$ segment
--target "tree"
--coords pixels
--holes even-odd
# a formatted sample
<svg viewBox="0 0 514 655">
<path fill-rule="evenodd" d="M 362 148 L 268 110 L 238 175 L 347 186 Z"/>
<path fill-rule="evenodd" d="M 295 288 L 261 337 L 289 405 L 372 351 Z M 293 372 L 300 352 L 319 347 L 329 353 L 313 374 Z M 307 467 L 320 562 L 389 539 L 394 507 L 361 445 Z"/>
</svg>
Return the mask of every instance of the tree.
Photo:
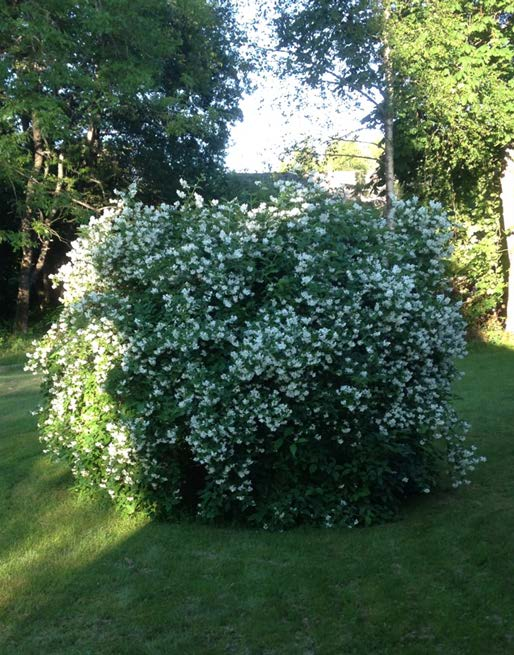
<svg viewBox="0 0 514 655">
<path fill-rule="evenodd" d="M 227 138 L 227 124 L 240 116 L 237 103 L 242 87 L 237 47 L 239 39 L 230 7 L 224 0 L 139 0 L 2 0 L 0 7 L 0 148 L 2 152 L 0 176 L 12 190 L 11 201 L 19 226 L 3 232 L 3 237 L 21 248 L 21 257 L 15 327 L 23 332 L 27 327 L 31 291 L 43 270 L 53 244 L 71 232 L 68 226 L 104 203 L 114 188 L 139 176 L 144 194 L 151 200 L 165 199 L 181 175 L 193 177 L 219 170 Z"/>
<path fill-rule="evenodd" d="M 507 275 L 506 258 L 502 253 L 511 234 L 504 228 L 508 218 L 501 213 L 501 177 L 508 164 L 506 156 L 514 142 L 514 48 L 513 23 L 514 3 L 510 0 L 435 0 L 429 3 L 418 0 L 387 2 L 368 0 L 290 0 L 278 9 L 277 31 L 280 44 L 286 51 L 287 70 L 298 74 L 310 85 L 328 85 L 339 95 L 358 93 L 376 105 L 367 122 L 381 123 L 384 131 L 384 169 L 388 196 L 392 193 L 394 167 L 404 189 L 422 196 L 444 201 L 456 218 L 456 251 L 453 259 L 455 286 L 464 300 L 467 317 L 474 320 L 495 309 L 501 301 Z M 514 325 L 514 304 L 510 303 L 508 325 Z M 507 294 L 514 299 L 514 287 Z"/>
<path fill-rule="evenodd" d="M 313 173 L 329 173 L 341 171 L 354 171 L 359 185 L 363 185 L 376 168 L 380 153 L 380 148 L 372 143 L 338 139 L 331 140 L 321 153 L 309 139 L 305 139 L 285 153 L 287 158 L 283 165 L 283 171 L 292 171 L 306 175 Z"/>
<path fill-rule="evenodd" d="M 394 111 L 394 77 L 392 56 L 390 44 L 390 27 L 391 15 L 398 5 L 387 0 L 290 0 L 276 4 L 276 30 L 279 48 L 287 52 L 284 71 L 300 76 L 310 86 L 325 86 L 341 97 L 350 96 L 364 98 L 372 104 L 374 110 L 368 120 L 372 124 L 381 124 L 384 134 L 384 148 L 386 195 L 389 208 L 394 192 L 394 138 L 393 133 Z"/>
<path fill-rule="evenodd" d="M 282 156 L 283 160 L 281 167 L 281 172 L 284 173 L 290 172 L 305 176 L 322 171 L 321 158 L 317 148 L 313 142 L 309 139 L 304 139 L 290 147 L 286 149 Z"/>
<path fill-rule="evenodd" d="M 502 174 L 508 167 L 508 154 L 514 141 L 514 56 L 513 19 L 514 3 L 504 0 L 435 1 L 430 3 L 416 2 L 396 15 L 391 31 L 395 68 L 397 173 L 404 189 L 428 199 L 442 200 L 454 212 L 456 227 L 455 250 L 453 257 L 454 278 L 468 318 L 475 322 L 498 308 L 503 299 L 505 283 L 509 278 L 507 251 L 511 257 L 507 312 L 507 328 L 514 329 L 514 280 L 508 208 L 514 187 L 503 184 L 503 217 L 501 198 Z"/>
<path fill-rule="evenodd" d="M 503 210 L 503 224 L 509 259 L 509 266 L 507 287 L 508 293 L 508 299 L 505 328 L 507 332 L 514 333 L 514 267 L 513 263 L 514 255 L 514 149 L 508 149 L 506 153 L 505 171 L 502 177 L 502 191 L 501 195 Z"/>
<path fill-rule="evenodd" d="M 325 151 L 322 163 L 324 170 L 330 172 L 351 170 L 356 172 L 357 181 L 360 185 L 364 184 L 369 177 L 376 169 L 380 154 L 380 148 L 373 143 L 350 141 L 335 139 L 328 146 Z"/>
</svg>

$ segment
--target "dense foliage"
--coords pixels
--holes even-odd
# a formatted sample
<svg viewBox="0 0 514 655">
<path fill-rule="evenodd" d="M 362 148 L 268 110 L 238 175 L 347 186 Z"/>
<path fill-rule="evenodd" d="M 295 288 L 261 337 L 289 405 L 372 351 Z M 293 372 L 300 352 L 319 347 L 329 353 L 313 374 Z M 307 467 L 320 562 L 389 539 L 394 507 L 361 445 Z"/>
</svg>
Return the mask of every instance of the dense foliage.
<svg viewBox="0 0 514 655">
<path fill-rule="evenodd" d="M 328 85 L 342 96 L 349 93 L 356 94 L 357 98 L 363 94 L 372 97 L 375 104 L 386 83 L 383 65 L 384 29 L 384 4 L 391 4 L 372 0 L 274 0 L 276 34 L 279 47 L 287 51 L 287 56 L 284 62 L 287 72 L 299 75 L 310 86 Z"/>
<path fill-rule="evenodd" d="M 277 3 L 277 36 L 280 47 L 287 50 L 286 71 L 296 73 L 308 84 L 330 90 L 343 99 L 356 93 L 372 104 L 367 124 L 384 126 L 384 154 L 381 173 L 386 183 L 394 170 L 402 192 L 440 201 L 451 211 L 455 227 L 454 253 L 452 260 L 454 286 L 464 304 L 464 313 L 470 324 L 479 324 L 492 314 L 501 312 L 507 295 L 514 299 L 514 287 L 505 292 L 510 263 L 507 249 L 511 228 L 505 227 L 500 198 L 500 183 L 507 151 L 514 141 L 514 6 L 512 0 L 435 0 L 431 2 L 398 0 L 282 0 Z"/>
<path fill-rule="evenodd" d="M 181 194 L 185 201 L 156 207 L 144 206 L 128 196 L 89 224 L 72 247 L 70 263 L 58 273 L 64 288 L 62 315 L 33 354 L 31 368 L 43 374 L 45 397 L 40 423 L 46 450 L 69 463 L 80 485 L 104 488 L 122 506 L 146 508 L 169 517 L 188 509 L 208 521 L 222 517 L 247 520 L 262 526 L 286 527 L 301 522 L 351 526 L 392 517 L 405 495 L 430 491 L 446 481 L 459 486 L 478 459 L 464 443 L 463 429 L 450 403 L 455 358 L 464 353 L 463 323 L 445 280 L 443 259 L 448 255 L 449 223 L 438 205 L 421 208 L 414 200 L 395 204 L 393 231 L 373 208 L 350 204 L 321 190 L 285 180 L 278 195 L 255 209 L 236 203 L 207 203 L 197 194 Z"/>
<path fill-rule="evenodd" d="M 0 1 L 0 200 L 2 207 L 0 242 L 8 241 L 20 264 L 17 327 L 26 330 L 30 294 L 53 267 L 60 240 L 69 241 L 74 235 L 74 223 L 107 203 L 114 189 L 125 187 L 137 177 L 144 196 L 154 202 L 169 199 L 177 187 L 179 177 L 214 180 L 222 168 L 229 124 L 240 116 L 238 105 L 245 68 L 238 50 L 241 40 L 230 4 L 222 0 L 101 0 L 25 0 L 21 2 Z"/>
<path fill-rule="evenodd" d="M 500 183 L 507 149 L 514 141 L 514 4 L 508 0 L 454 1 L 438 0 L 430 3 L 415 2 L 393 16 L 391 34 L 396 73 L 396 169 L 404 190 L 427 199 L 436 198 L 452 209 L 457 227 L 453 263 L 455 286 L 464 302 L 465 316 L 474 323 L 498 310 L 505 298 L 505 284 L 509 262 L 506 253 L 506 239 L 500 199 Z"/>
</svg>

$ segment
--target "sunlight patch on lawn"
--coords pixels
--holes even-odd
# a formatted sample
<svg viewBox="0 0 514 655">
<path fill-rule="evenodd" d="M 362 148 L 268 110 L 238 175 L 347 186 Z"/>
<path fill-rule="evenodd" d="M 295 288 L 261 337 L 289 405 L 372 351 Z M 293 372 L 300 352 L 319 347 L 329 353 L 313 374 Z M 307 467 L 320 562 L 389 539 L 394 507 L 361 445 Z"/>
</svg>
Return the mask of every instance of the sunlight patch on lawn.
<svg viewBox="0 0 514 655">
<path fill-rule="evenodd" d="M 33 593 L 41 580 L 48 580 L 49 572 L 54 571 L 57 580 L 64 575 L 70 576 L 74 570 L 83 569 L 102 557 L 139 531 L 149 521 L 144 517 L 132 517 L 114 516 L 113 511 L 95 511 L 94 501 L 80 499 L 67 491 L 58 506 L 51 506 L 40 514 L 29 536 L 14 545 L 8 552 L 3 554 L 0 564 L 0 579 L 4 582 L 0 587 L 0 609 L 9 605 L 27 592 Z M 31 483 L 30 479 L 26 481 L 28 487 Z M 41 592 L 49 591 L 41 588 Z"/>
</svg>

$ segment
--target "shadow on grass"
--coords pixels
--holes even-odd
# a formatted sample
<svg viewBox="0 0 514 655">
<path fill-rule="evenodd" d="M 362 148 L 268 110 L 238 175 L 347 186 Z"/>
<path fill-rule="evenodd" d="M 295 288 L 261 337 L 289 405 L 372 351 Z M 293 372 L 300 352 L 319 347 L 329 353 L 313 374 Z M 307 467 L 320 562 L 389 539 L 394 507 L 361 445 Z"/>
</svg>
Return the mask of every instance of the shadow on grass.
<svg viewBox="0 0 514 655">
<path fill-rule="evenodd" d="M 0 564 L 0 650 L 3 655 L 46 653 L 68 655 L 206 654 L 295 655 L 389 654 L 500 655 L 514 651 L 514 600 L 511 589 L 514 511 L 514 438 L 514 350 L 478 343 L 462 366 L 467 375 L 457 386 L 459 410 L 473 424 L 470 439 L 489 460 L 475 474 L 472 487 L 455 493 L 428 497 L 409 505 L 402 522 L 354 531 L 301 529 L 279 534 L 182 524 L 149 523 L 141 517 L 123 518 L 104 505 L 78 498 L 69 492 L 69 479 L 61 469 L 41 458 L 33 433 L 19 438 L 9 464 L 0 460 L 0 485 L 7 473 L 11 504 L 0 509 L 0 521 L 10 520 Z"/>
</svg>

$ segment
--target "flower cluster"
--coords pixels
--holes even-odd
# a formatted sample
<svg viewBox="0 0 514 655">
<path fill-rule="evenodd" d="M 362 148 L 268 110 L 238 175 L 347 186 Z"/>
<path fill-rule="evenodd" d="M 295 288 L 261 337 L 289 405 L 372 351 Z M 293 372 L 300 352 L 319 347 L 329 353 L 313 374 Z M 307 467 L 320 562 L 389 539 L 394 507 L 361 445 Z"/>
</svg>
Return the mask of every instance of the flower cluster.
<svg viewBox="0 0 514 655">
<path fill-rule="evenodd" d="M 39 422 L 46 451 L 70 463 L 79 484 L 105 489 L 120 506 L 146 509 L 167 517 L 186 512 L 211 520 L 220 518 L 249 521 L 261 526 L 286 527 L 302 522 L 350 526 L 391 518 L 406 495 L 427 492 L 448 481 L 458 487 L 480 459 L 464 441 L 465 428 L 451 406 L 451 385 L 456 373 L 454 360 L 464 354 L 463 323 L 445 278 L 444 261 L 449 251 L 449 224 L 439 205 L 420 207 L 416 201 L 396 202 L 390 225 L 371 207 L 353 205 L 316 187 L 284 181 L 269 202 L 252 209 L 236 202 L 207 201 L 185 188 L 176 204 L 147 207 L 135 201 L 133 190 L 87 226 L 73 245 L 69 262 L 57 275 L 63 289 L 61 316 L 31 356 L 30 368 L 43 374 L 45 397 Z"/>
</svg>

